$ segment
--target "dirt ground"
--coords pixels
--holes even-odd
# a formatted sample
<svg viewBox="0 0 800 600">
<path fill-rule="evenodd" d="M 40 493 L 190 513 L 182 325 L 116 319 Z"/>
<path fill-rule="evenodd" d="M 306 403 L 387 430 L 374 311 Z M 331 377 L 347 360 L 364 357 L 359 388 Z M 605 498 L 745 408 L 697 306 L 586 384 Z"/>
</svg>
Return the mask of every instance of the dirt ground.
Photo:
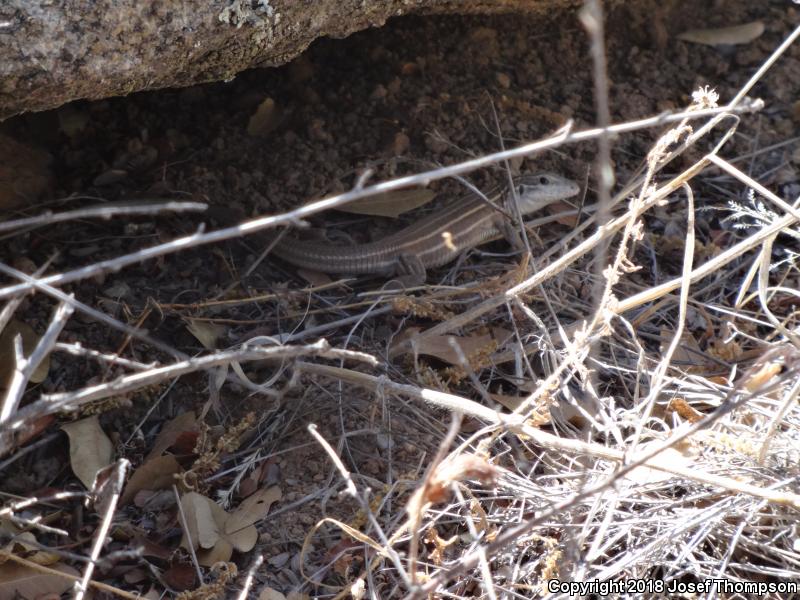
<svg viewBox="0 0 800 600">
<path fill-rule="evenodd" d="M 2 131 L 34 153 L 18 171 L 42 190 L 36 202 L 9 212 L 16 217 L 98 203 L 163 198 L 209 202 L 208 214 L 74 221 L 6 237 L 2 260 L 30 273 L 50 261 L 47 272 L 62 272 L 195 232 L 202 222 L 209 230 L 289 208 L 352 187 L 366 167 L 376 181 L 448 164 L 542 137 L 573 120 L 577 130 L 595 123 L 592 75 L 586 36 L 575 13 L 553 13 L 546 22 L 513 16 L 486 18 L 406 18 L 341 40 L 323 39 L 286 67 L 246 72 L 229 82 L 70 105 L 47 113 L 27 115 L 2 124 Z M 278 485 L 283 495 L 258 527 L 256 548 L 267 564 L 256 575 L 255 591 L 268 586 L 286 593 L 304 584 L 299 568 L 302 543 L 314 524 L 327 515 L 359 528 L 365 517 L 345 494 L 338 474 L 305 427 L 312 422 L 333 445 L 388 524 L 401 522 L 403 492 L 414 488 L 448 427 L 449 416 L 426 407 L 310 378 L 276 399 L 253 393 L 231 382 L 215 394 L 212 375 L 191 375 L 93 409 L 114 445 L 114 456 L 130 459 L 134 469 L 143 463 L 163 425 L 181 413 L 209 408 L 205 421 L 213 438 L 254 414 L 238 448 L 221 453 L 219 468 L 205 472 L 198 489 L 210 497 L 235 487 L 248 459 L 259 465 L 249 486 Z M 361 281 L 313 295 L 302 291 L 317 279 L 268 257 L 244 278 L 263 250 L 263 237 L 256 235 L 187 251 L 66 286 L 77 298 L 192 356 L 205 351 L 186 326 L 188 317 L 215 323 L 216 347 L 224 348 L 255 333 L 270 335 L 314 326 L 354 314 L 342 306 L 359 302 L 376 281 Z M 694 90 L 711 85 L 726 102 L 799 21 L 800 9 L 782 1 L 679 2 L 673 7 L 616 7 L 607 17 L 610 104 L 614 123 L 686 107 Z M 121 507 L 107 552 L 127 548 L 133 539 L 146 539 L 153 549 L 146 557 L 163 575 L 160 582 L 136 560 L 101 569 L 94 579 L 134 592 L 193 589 L 197 584 L 188 554 L 178 548 L 182 531 L 173 508 L 149 509 L 143 500 Z M 750 95 L 765 99 L 767 110 L 743 123 L 726 154 L 737 157 L 792 139 L 800 122 L 800 47 L 794 46 Z M 57 430 L 63 416 L 28 443 L 48 437 L 46 444 L 1 465 L 0 491 L 21 496 L 82 487 L 71 470 L 68 440 Z M 168 360 L 168 355 L 78 313 L 67 325 L 60 339 L 146 363 Z M 424 317 L 397 311 L 328 332 L 329 343 L 385 356 L 388 338 L 399 330 L 432 322 Z M 29 398 L 111 380 L 123 370 L 56 352 L 47 378 L 28 392 Z M 797 141 L 747 159 L 747 172 L 786 199 L 799 195 Z M 550 170 L 589 184 L 585 202 L 594 202 L 594 143 L 584 143 L 511 164 L 518 171 Z M 711 46 L 676 40 L 679 32 L 756 21 L 766 24 L 761 37 L 743 45 Z M 639 167 L 659 132 L 644 130 L 613 139 L 613 163 L 621 182 Z M 53 519 L 83 543 L 55 546 L 84 553 L 97 526 L 96 516 L 75 502 Z M 313 218 L 316 227 L 332 222 L 362 242 L 398 225 L 340 213 Z M 338 528 L 326 525 L 314 537 L 307 559 L 319 569 L 348 544 Z M 743 190 L 710 172 L 695 191 L 700 207 L 742 198 Z M 452 283 L 499 275 L 511 267 L 496 261 L 476 272 L 481 256 L 473 252 L 461 272 L 438 271 L 438 280 Z M 314 577 L 328 585 L 342 585 L 363 566 L 364 554 L 351 553 Z M 45 329 L 54 303 L 39 295 L 27 299 L 18 315 L 39 333 Z M 561 282 L 575 287 L 578 298 L 563 311 L 578 320 L 591 306 L 574 274 Z M 421 381 L 409 362 L 397 361 L 386 372 L 399 381 Z M 472 174 L 469 180 L 484 189 L 505 177 L 500 167 Z M 245 370 L 254 382 L 268 381 L 277 367 L 246 365 Z M 191 466 L 196 449 L 185 441 L 172 450 L 184 467 Z M 556 224 L 539 234 L 545 248 L 570 227 Z M 460 190 L 454 181 L 432 186 L 443 198 Z M 255 552 L 232 555 L 240 570 L 249 567 Z M 466 380 L 447 388 L 477 398 Z M 669 168 L 672 175 L 698 157 L 691 153 Z M 335 589 L 304 587 L 304 593 L 327 595 Z M 673 266 L 668 257 L 658 264 L 669 275 Z M 458 313 L 458 302 L 439 306 Z M 242 302 L 210 304 L 219 298 Z M 719 217 L 708 216 L 709 231 Z"/>
</svg>

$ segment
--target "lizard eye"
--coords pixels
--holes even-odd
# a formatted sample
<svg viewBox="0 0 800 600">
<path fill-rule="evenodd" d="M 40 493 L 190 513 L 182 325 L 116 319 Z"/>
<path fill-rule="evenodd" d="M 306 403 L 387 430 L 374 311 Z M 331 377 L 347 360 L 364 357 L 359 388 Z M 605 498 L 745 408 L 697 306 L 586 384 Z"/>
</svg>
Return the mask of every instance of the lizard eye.
<svg viewBox="0 0 800 600">
<path fill-rule="evenodd" d="M 539 177 L 538 182 L 541 185 L 547 185 L 549 182 L 550 184 L 549 178 L 546 176 L 543 175 Z"/>
</svg>

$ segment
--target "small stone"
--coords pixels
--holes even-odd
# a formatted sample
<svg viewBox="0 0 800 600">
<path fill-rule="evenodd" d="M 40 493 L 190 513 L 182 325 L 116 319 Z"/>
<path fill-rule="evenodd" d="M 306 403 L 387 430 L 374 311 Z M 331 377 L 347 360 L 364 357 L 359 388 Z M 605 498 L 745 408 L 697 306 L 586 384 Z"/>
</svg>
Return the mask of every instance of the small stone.
<svg viewBox="0 0 800 600">
<path fill-rule="evenodd" d="M 375 88 L 370 95 L 371 99 L 384 99 L 387 95 L 387 90 L 382 84 L 378 84 Z"/>
<path fill-rule="evenodd" d="M 511 79 L 507 74 L 503 73 L 496 73 L 496 79 L 497 83 L 504 89 L 509 89 L 511 85 Z"/>
</svg>

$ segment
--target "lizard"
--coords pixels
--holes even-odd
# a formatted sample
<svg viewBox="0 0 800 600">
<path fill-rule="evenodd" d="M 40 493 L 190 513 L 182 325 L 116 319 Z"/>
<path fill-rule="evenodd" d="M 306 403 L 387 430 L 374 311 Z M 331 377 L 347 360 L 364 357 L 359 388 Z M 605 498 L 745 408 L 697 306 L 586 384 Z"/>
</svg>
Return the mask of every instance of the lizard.
<svg viewBox="0 0 800 600">
<path fill-rule="evenodd" d="M 324 242 L 304 241 L 284 236 L 275 243 L 273 251 L 278 257 L 295 266 L 327 273 L 352 275 L 367 274 L 398 278 L 406 285 L 416 285 L 425 281 L 427 269 L 439 267 L 452 261 L 465 251 L 501 237 L 506 237 L 513 246 L 519 248 L 523 245 L 518 231 L 508 219 L 517 215 L 517 206 L 521 216 L 532 213 L 555 201 L 576 196 L 580 190 L 577 183 L 562 176 L 546 173 L 526 174 L 513 179 L 513 186 L 505 185 L 489 195 L 490 204 L 474 195 L 461 202 L 455 202 L 435 213 L 403 229 L 380 240 L 353 246 L 340 246 Z"/>
</svg>

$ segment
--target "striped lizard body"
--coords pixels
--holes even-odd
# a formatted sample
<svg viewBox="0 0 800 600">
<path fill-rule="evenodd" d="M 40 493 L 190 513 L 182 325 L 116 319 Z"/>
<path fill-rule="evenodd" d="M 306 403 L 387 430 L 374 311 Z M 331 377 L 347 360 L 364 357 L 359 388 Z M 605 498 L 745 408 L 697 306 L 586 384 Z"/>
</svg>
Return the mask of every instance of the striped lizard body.
<svg viewBox="0 0 800 600">
<path fill-rule="evenodd" d="M 518 234 L 507 220 L 506 214 L 515 215 L 514 201 L 523 216 L 534 212 L 555 201 L 575 196 L 579 191 L 579 186 L 571 180 L 549 173 L 524 175 L 514 179 L 514 189 L 507 186 L 488 197 L 493 202 L 498 202 L 500 210 L 475 196 L 453 204 L 426 218 L 378 241 L 352 246 L 340 246 L 323 242 L 302 241 L 284 236 L 273 249 L 275 255 L 298 267 L 339 274 L 375 274 L 389 277 L 397 275 L 416 282 L 424 281 L 426 269 L 439 267 L 452 261 L 466 250 L 504 236 L 511 238 L 512 243 L 519 243 Z"/>
</svg>

